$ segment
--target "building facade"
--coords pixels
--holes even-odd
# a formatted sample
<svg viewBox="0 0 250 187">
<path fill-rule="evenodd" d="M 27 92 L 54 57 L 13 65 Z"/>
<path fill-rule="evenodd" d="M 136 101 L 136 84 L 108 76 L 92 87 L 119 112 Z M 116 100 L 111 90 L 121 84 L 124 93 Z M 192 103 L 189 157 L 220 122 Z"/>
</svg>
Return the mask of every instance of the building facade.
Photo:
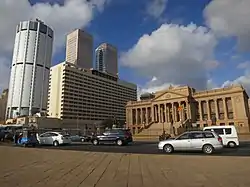
<svg viewBox="0 0 250 187">
<path fill-rule="evenodd" d="M 9 118 L 14 118 L 18 116 L 28 115 L 32 115 L 42 110 L 46 110 L 47 106 L 49 75 L 51 64 L 52 53 L 53 43 L 53 30 L 42 22 L 38 20 L 34 21 L 24 21 L 17 25 L 15 41 L 11 71 L 9 87 L 9 92 L 6 116 Z"/>
<path fill-rule="evenodd" d="M 187 86 L 175 87 L 170 86 L 169 89 L 157 92 L 150 97 L 140 101 L 132 101 L 127 103 L 126 108 L 126 116 L 127 126 L 135 133 L 158 135 L 165 131 L 172 134 L 179 134 L 188 129 L 194 127 L 200 129 L 206 126 L 215 125 L 235 125 L 239 133 L 249 132 L 249 114 L 248 95 L 242 86 L 235 86 L 198 92 L 194 89 Z"/>
<path fill-rule="evenodd" d="M 96 70 L 101 71 L 99 72 L 109 73 L 113 75 L 117 75 L 118 73 L 118 60 L 117 49 L 113 46 L 107 43 L 104 43 L 100 45 L 95 51 L 96 60 L 95 65 Z"/>
<path fill-rule="evenodd" d="M 0 96 L 0 124 L 3 124 L 5 121 L 5 117 L 7 104 L 8 94 L 8 89 L 5 89 Z"/>
<path fill-rule="evenodd" d="M 79 29 L 76 30 L 67 35 L 66 48 L 66 61 L 76 65 L 82 68 L 84 68 L 89 69 L 93 67 L 93 37 L 89 34 L 86 32 Z"/>
<path fill-rule="evenodd" d="M 136 85 L 120 80 L 116 77 L 96 70 L 84 69 L 67 62 L 63 62 L 51 68 L 50 79 L 49 99 L 48 104 L 48 116 L 60 118 L 66 120 L 72 120 L 76 122 L 87 121 L 100 121 L 116 117 L 116 119 L 125 121 L 126 112 L 125 107 L 128 101 L 137 99 L 137 89 Z"/>
</svg>

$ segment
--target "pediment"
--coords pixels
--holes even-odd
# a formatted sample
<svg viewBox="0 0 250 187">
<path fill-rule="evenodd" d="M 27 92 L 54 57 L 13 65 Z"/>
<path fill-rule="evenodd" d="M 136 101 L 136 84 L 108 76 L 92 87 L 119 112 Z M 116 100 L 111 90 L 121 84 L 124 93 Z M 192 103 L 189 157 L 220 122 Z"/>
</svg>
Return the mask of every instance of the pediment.
<svg viewBox="0 0 250 187">
<path fill-rule="evenodd" d="M 182 93 L 178 93 L 173 91 L 167 91 L 163 93 L 153 99 L 155 101 L 161 100 L 176 99 L 187 97 L 188 95 Z"/>
</svg>

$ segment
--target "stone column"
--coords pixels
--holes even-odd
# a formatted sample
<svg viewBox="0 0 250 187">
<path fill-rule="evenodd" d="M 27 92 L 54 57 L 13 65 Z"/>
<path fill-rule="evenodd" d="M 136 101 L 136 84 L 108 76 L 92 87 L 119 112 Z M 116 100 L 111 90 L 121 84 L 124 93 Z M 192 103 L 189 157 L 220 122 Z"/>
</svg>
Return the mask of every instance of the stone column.
<svg viewBox="0 0 250 187">
<path fill-rule="evenodd" d="M 149 123 L 148 110 L 148 107 L 146 107 L 146 124 L 150 124 Z"/>
<path fill-rule="evenodd" d="M 165 109 L 165 121 L 167 124 L 168 121 L 167 108 L 166 102 L 164 105 Z"/>
<path fill-rule="evenodd" d="M 152 108 L 151 106 L 151 113 L 152 121 L 155 122 L 155 107 L 154 104 Z"/>
<path fill-rule="evenodd" d="M 201 102 L 203 101 L 198 101 L 199 105 L 199 109 L 200 117 L 200 121 L 203 121 L 203 117 L 202 108 Z"/>
<path fill-rule="evenodd" d="M 136 125 L 138 125 L 138 110 L 137 107 L 135 111 L 137 112 L 135 113 L 136 119 Z"/>
<path fill-rule="evenodd" d="M 213 100 L 215 101 L 215 107 L 216 117 L 216 121 L 219 120 L 219 115 L 218 106 L 217 99 Z"/>
<path fill-rule="evenodd" d="M 160 121 L 160 105 L 157 105 L 157 120 L 159 124 Z"/>
<path fill-rule="evenodd" d="M 175 107 L 173 102 L 172 105 L 172 118 L 174 123 L 176 119 L 175 114 Z"/>
<path fill-rule="evenodd" d="M 233 118 L 236 119 L 237 118 L 236 111 L 235 101 L 235 97 L 231 97 L 232 108 L 233 112 Z"/>
<path fill-rule="evenodd" d="M 208 121 L 209 120 L 211 120 L 211 115 L 210 111 L 209 100 L 206 100 L 207 110 Z"/>
<path fill-rule="evenodd" d="M 224 114 L 224 119 L 227 120 L 228 118 L 228 111 L 226 102 L 226 98 L 223 98 L 223 102 Z"/>
</svg>

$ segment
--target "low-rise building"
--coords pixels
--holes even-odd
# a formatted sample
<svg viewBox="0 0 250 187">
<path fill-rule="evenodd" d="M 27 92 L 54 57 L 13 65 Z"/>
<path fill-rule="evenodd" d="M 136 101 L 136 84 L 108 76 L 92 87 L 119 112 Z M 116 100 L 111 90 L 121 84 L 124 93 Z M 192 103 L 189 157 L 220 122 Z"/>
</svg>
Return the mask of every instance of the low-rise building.
<svg viewBox="0 0 250 187">
<path fill-rule="evenodd" d="M 138 101 L 131 101 L 127 103 L 126 110 L 126 118 L 127 126 L 135 133 L 147 135 L 158 135 L 165 131 L 171 134 L 178 134 L 190 128 L 202 129 L 204 127 L 212 125 L 235 125 L 239 133 L 243 133 L 250 132 L 249 125 L 249 113 L 248 96 L 244 88 L 239 85 L 233 85 L 233 86 L 217 89 L 201 91 L 197 91 L 193 88 L 186 86 L 174 87 L 170 86 L 168 89 L 157 92 L 153 94 L 147 94 L 151 97 L 141 97 L 146 99 Z"/>
<path fill-rule="evenodd" d="M 0 96 L 0 124 L 4 124 L 5 122 L 6 109 L 7 105 L 8 93 L 8 89 L 5 89 Z"/>
</svg>

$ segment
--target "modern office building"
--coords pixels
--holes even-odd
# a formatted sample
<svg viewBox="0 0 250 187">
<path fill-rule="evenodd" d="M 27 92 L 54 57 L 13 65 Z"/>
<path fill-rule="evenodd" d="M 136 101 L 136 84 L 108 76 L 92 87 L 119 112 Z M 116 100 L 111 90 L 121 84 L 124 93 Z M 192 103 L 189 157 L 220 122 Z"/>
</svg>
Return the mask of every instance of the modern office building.
<svg viewBox="0 0 250 187">
<path fill-rule="evenodd" d="M 95 66 L 96 70 L 114 75 L 118 75 L 118 60 L 117 49 L 113 46 L 107 43 L 102 43 L 95 51 L 95 55 L 96 59 Z"/>
<path fill-rule="evenodd" d="M 125 114 L 126 116 L 125 107 L 127 102 L 131 100 L 136 101 L 137 97 L 137 86 L 133 84 L 120 80 L 116 76 L 112 76 L 108 74 L 91 69 L 84 69 L 67 62 L 63 62 L 51 68 L 49 93 L 48 110 L 48 116 L 60 118 L 65 120 L 92 121 L 100 121 L 116 117 L 117 120 L 125 121 Z"/>
<path fill-rule="evenodd" d="M 170 86 L 169 89 L 163 90 L 152 94 L 144 95 L 141 101 L 132 101 L 127 103 L 126 110 L 126 116 L 127 126 L 132 129 L 134 133 L 145 134 L 158 135 L 165 131 L 172 134 L 178 134 L 190 128 L 202 129 L 204 127 L 212 125 L 234 125 L 237 129 L 239 133 L 243 133 L 250 132 L 249 123 L 250 116 L 249 111 L 248 96 L 244 88 L 238 84 L 233 86 L 217 89 L 201 91 L 197 91 L 193 88 L 187 86 L 175 87 Z"/>
<path fill-rule="evenodd" d="M 47 106 L 48 89 L 49 79 L 49 75 L 51 64 L 52 53 L 53 43 L 53 30 L 49 27 L 39 20 L 33 21 L 24 21 L 17 25 L 16 32 L 15 42 L 13 54 L 9 87 L 9 91 L 7 109 L 7 113 L 6 111 L 7 118 L 14 118 L 18 116 L 28 115 L 32 115 L 43 110 L 46 110 Z"/>
<path fill-rule="evenodd" d="M 66 61 L 76 65 L 82 68 L 84 68 L 89 69 L 93 67 L 93 37 L 89 34 L 86 32 L 79 29 L 76 30 L 67 35 L 66 48 Z"/>
<path fill-rule="evenodd" d="M 6 109 L 7 105 L 8 93 L 8 89 L 5 89 L 0 96 L 0 124 L 4 123 L 5 119 Z"/>
</svg>

